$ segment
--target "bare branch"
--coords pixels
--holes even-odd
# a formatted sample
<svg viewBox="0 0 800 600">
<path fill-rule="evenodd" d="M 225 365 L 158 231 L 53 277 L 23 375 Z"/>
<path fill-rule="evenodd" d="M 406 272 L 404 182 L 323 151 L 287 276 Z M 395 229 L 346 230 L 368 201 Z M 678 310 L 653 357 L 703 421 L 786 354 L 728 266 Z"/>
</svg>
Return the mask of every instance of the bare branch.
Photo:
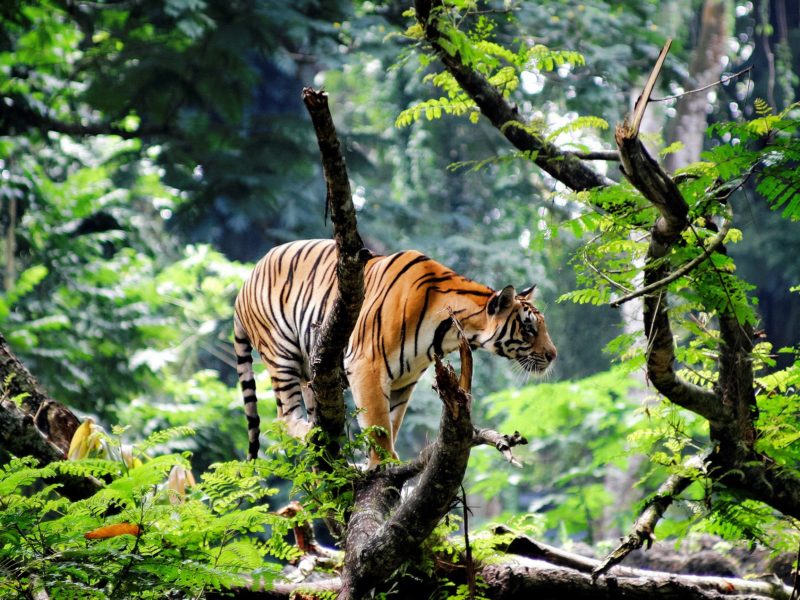
<svg viewBox="0 0 800 600">
<path fill-rule="evenodd" d="M 677 94 L 660 98 L 651 98 L 649 102 L 662 102 L 676 99 L 703 91 L 711 88 L 736 78 L 746 73 L 748 73 L 753 69 L 752 65 L 729 76 L 720 79 L 710 84 L 702 86 L 702 87 L 690 90 Z"/>
<path fill-rule="evenodd" d="M 592 600 L 622 598 L 648 600 L 661 598 L 688 600 L 745 600 L 789 600 L 788 588 L 776 582 L 754 581 L 724 577 L 680 575 L 641 570 L 637 576 L 608 576 L 594 581 L 590 574 L 577 572 L 566 567 L 556 566 L 543 561 L 521 557 L 513 561 L 500 561 L 483 566 L 478 573 L 492 591 L 492 598 L 568 598 L 576 600 Z"/>
<path fill-rule="evenodd" d="M 517 431 L 510 435 L 505 435 L 493 430 L 484 428 L 485 429 L 475 429 L 472 442 L 472 446 L 487 445 L 494 446 L 497 450 L 501 452 L 508 462 L 514 466 L 520 468 L 524 465 L 512 454 L 512 448 L 518 445 L 526 445 L 529 441 Z"/>
<path fill-rule="evenodd" d="M 791 589 L 777 581 L 753 581 L 726 577 L 683 575 L 619 566 L 612 566 L 604 578 L 598 578 L 591 575 L 601 566 L 601 561 L 554 547 L 524 535 L 516 535 L 505 548 L 505 553 L 514 554 L 532 561 L 525 563 L 534 571 L 516 570 L 513 562 L 503 560 L 491 565 L 486 565 L 480 570 L 485 580 L 494 584 L 495 597 L 499 597 L 496 588 L 508 589 L 497 577 L 502 570 L 510 571 L 506 574 L 516 580 L 521 579 L 516 597 L 522 598 L 533 597 L 605 598 L 631 597 L 654 599 L 662 594 L 667 598 L 731 598 L 788 599 Z M 514 533 L 503 526 L 494 528 L 494 534 Z"/>
<path fill-rule="evenodd" d="M 582 160 L 595 160 L 619 162 L 620 160 L 619 152 L 610 150 L 608 151 L 598 151 L 576 152 L 570 153 L 574 156 Z"/>
<path fill-rule="evenodd" d="M 638 136 L 640 125 L 651 96 L 652 92 L 672 43 L 672 39 L 667 39 L 657 59 L 654 67 L 646 83 L 642 93 L 638 99 L 635 105 L 630 127 L 630 131 L 633 136 Z"/>
</svg>

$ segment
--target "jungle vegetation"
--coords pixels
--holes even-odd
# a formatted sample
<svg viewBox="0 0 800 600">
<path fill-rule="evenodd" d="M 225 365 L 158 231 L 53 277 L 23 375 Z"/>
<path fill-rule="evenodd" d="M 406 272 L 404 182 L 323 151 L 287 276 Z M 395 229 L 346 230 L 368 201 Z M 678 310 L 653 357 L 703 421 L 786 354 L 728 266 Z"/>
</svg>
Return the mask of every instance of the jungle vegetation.
<svg viewBox="0 0 800 600">
<path fill-rule="evenodd" d="M 556 1 L 274 2 L 267 0 L 10 0 L 0 4 L 0 259 L 0 598 L 411 597 L 453 598 L 610 597 L 620 588 L 634 597 L 797 597 L 800 502 L 800 137 L 800 4 L 795 0 Z M 261 459 L 245 462 L 246 434 L 231 345 L 232 300 L 254 261 L 280 242 L 355 231 L 379 254 L 412 247 L 493 288 L 534 284 L 560 357 L 548 379 L 533 382 L 494 356 L 453 356 L 418 386 L 398 444 L 402 461 L 368 473 L 358 468 L 370 444 L 334 385 L 330 390 L 345 418 L 306 445 L 269 426 Z M 656 540 L 689 556 L 712 544 L 719 555 L 763 557 L 757 568 L 779 574 L 746 581 L 739 566 L 726 577 L 675 578 L 624 567 Z M 323 169 L 306 88 L 323 89 L 347 170 Z M 267 391 L 258 406 L 267 424 L 276 411 Z M 332 199 L 325 189 L 337 176 L 350 192 Z M 673 42 L 660 69 L 654 68 L 667 39 Z M 652 94 L 641 94 L 653 72 L 659 74 Z M 258 388 L 270 388 L 262 369 Z"/>
</svg>

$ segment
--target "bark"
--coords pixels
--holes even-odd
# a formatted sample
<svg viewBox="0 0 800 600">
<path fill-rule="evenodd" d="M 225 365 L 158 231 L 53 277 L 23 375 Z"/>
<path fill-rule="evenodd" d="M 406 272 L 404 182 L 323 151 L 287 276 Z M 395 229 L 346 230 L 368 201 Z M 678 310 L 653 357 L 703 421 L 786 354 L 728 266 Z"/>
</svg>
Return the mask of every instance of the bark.
<svg viewBox="0 0 800 600">
<path fill-rule="evenodd" d="M 80 423 L 77 417 L 66 407 L 49 397 L 27 369 L 12 352 L 3 336 L 0 332 L 0 382 L 4 382 L 0 402 L 0 446 L 9 453 L 16 456 L 34 456 L 42 465 L 65 459 L 72 436 Z M 70 499 L 85 498 L 99 489 L 99 484 L 93 479 L 61 476 L 58 481 L 63 485 L 61 492 Z"/>
<path fill-rule="evenodd" d="M 311 385 L 316 400 L 315 423 L 327 434 L 332 454 L 336 453 L 335 440 L 341 436 L 345 421 L 343 355 L 360 311 L 364 295 L 363 267 L 370 255 L 365 249 L 357 229 L 357 221 L 346 167 L 328 105 L 327 94 L 306 87 L 303 91 L 303 99 L 312 120 L 319 145 L 327 188 L 327 206 L 330 211 L 338 253 L 337 275 L 338 281 L 338 291 L 332 310 L 323 323 L 311 359 L 312 380 Z"/>
</svg>

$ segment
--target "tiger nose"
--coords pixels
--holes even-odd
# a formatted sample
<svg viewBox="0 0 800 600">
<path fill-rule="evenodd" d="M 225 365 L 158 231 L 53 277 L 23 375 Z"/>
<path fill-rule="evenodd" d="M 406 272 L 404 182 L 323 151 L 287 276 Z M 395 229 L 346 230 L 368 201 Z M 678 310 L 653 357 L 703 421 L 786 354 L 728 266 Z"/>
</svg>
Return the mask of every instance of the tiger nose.
<svg viewBox="0 0 800 600">
<path fill-rule="evenodd" d="M 553 348 L 546 350 L 544 354 L 545 354 L 546 359 L 550 362 L 552 362 L 557 356 L 557 351 L 553 346 Z"/>
</svg>

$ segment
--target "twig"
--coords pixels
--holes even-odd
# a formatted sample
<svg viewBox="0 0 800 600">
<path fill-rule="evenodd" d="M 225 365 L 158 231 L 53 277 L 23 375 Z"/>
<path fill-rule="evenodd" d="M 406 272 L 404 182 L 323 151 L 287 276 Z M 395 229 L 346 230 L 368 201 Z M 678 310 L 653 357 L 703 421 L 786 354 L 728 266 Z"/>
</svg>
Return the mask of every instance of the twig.
<svg viewBox="0 0 800 600">
<path fill-rule="evenodd" d="M 717 235 L 713 238 L 711 243 L 704 250 L 701 254 L 660 280 L 648 285 L 609 303 L 610 307 L 617 307 L 633 299 L 653 292 L 684 276 L 704 261 L 723 243 L 726 236 L 730 229 L 732 220 L 728 219 L 724 224 Z"/>
<path fill-rule="evenodd" d="M 528 440 L 517 431 L 510 435 L 500 433 L 494 430 L 485 428 L 481 429 L 475 428 L 473 435 L 472 444 L 473 447 L 481 445 L 491 445 L 501 452 L 508 462 L 514 466 L 520 468 L 524 465 L 512 454 L 512 448 L 518 445 L 524 445 L 528 444 Z"/>
<path fill-rule="evenodd" d="M 605 151 L 572 152 L 570 153 L 577 158 L 585 160 L 602 160 L 620 162 L 620 157 L 618 151 L 608 150 Z"/>
<path fill-rule="evenodd" d="M 738 77 L 751 71 L 753 67 L 751 66 L 729 76 L 720 79 L 720 80 L 704 86 L 677 94 L 660 98 L 651 98 L 649 102 L 661 102 L 680 98 L 680 97 L 700 92 Z"/>
<path fill-rule="evenodd" d="M 588 257 L 588 251 L 586 246 L 584 246 L 583 251 L 583 259 L 585 264 L 593 271 L 599 276 L 605 280 L 613 286 L 627 293 L 631 293 L 631 291 L 627 288 L 621 284 L 615 281 L 595 266 Z"/>
</svg>

